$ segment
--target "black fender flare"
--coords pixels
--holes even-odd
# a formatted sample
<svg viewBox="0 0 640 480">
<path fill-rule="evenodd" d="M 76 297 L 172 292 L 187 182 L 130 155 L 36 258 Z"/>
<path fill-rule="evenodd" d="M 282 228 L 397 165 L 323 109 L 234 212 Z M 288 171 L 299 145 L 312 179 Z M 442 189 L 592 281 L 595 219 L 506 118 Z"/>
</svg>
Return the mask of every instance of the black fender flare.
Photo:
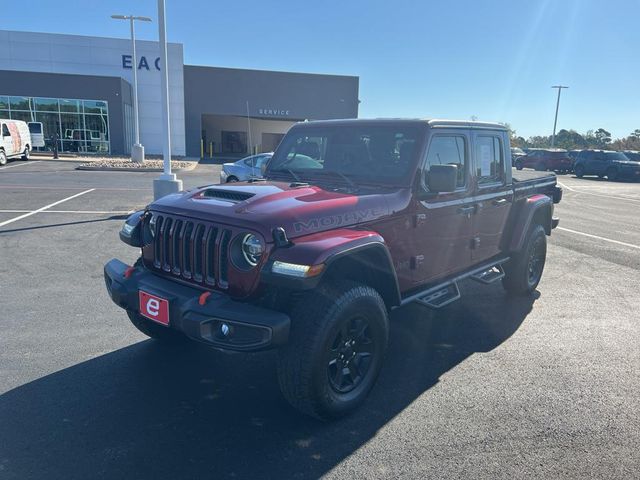
<svg viewBox="0 0 640 480">
<path fill-rule="evenodd" d="M 293 290 L 309 290 L 315 288 L 321 282 L 338 273 L 339 269 L 347 265 L 351 267 L 358 266 L 356 276 L 361 276 L 364 282 L 376 288 L 389 307 L 399 305 L 401 300 L 399 284 L 391 255 L 382 237 L 374 232 L 359 232 L 358 237 L 339 242 L 329 250 L 322 250 L 322 243 L 314 244 L 313 235 L 309 236 L 310 241 L 306 242 L 302 239 L 296 239 L 291 246 L 274 250 L 261 272 L 261 282 L 268 284 Z M 312 265 L 324 264 L 324 268 L 318 275 L 302 278 L 273 273 L 272 266 L 275 261 Z"/>
<path fill-rule="evenodd" d="M 553 227 L 553 200 L 546 195 L 538 194 L 528 198 L 524 202 L 518 213 L 516 220 L 513 226 L 511 238 L 509 245 L 509 251 L 514 252 L 520 251 L 523 247 L 525 243 L 527 234 L 530 228 L 531 224 L 535 221 L 541 224 L 544 228 L 547 235 L 550 235 Z"/>
</svg>

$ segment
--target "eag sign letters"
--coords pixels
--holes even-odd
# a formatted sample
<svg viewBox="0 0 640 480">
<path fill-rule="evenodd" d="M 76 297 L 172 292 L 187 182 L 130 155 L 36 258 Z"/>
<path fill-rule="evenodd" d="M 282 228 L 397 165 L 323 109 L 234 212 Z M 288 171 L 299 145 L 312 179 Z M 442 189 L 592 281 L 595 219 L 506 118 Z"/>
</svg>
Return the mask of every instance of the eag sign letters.
<svg viewBox="0 0 640 480">
<path fill-rule="evenodd" d="M 132 55 L 122 54 L 122 69 L 133 69 L 132 60 Z M 150 66 L 145 56 L 141 56 L 138 60 L 138 67 L 137 65 L 138 70 L 145 69 L 150 71 Z M 160 65 L 160 57 L 157 57 L 152 63 L 153 67 L 159 71 L 161 70 Z"/>
</svg>

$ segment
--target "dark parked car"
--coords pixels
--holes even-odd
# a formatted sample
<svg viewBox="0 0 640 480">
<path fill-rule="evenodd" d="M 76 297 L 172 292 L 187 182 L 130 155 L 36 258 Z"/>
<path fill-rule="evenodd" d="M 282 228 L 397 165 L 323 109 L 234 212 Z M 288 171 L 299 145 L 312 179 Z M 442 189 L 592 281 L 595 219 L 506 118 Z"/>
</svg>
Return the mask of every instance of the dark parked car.
<svg viewBox="0 0 640 480">
<path fill-rule="evenodd" d="M 134 326 L 150 337 L 165 341 L 195 340 L 217 349 L 244 352 L 277 348 L 278 380 L 284 397 L 300 411 L 321 418 L 334 418 L 348 413 L 364 401 L 381 369 L 389 337 L 389 311 L 414 302 L 436 310 L 460 298 L 459 282 L 467 278 L 483 284 L 501 282 L 509 295 L 528 295 L 536 289 L 544 268 L 548 236 L 559 222 L 552 214 L 562 195 L 553 173 L 511 171 L 508 131 L 499 124 L 457 121 L 378 120 L 345 120 L 298 123 L 289 130 L 267 165 L 264 180 L 205 186 L 161 198 L 128 218 L 119 235 L 124 242 L 139 249 L 141 256 L 132 267 L 114 258 L 104 268 L 106 286 L 113 301 L 125 310 Z"/>
<path fill-rule="evenodd" d="M 578 156 L 582 150 L 571 150 L 567 152 L 569 156 L 572 160 L 572 164 L 575 164 L 575 162 Z"/>
<path fill-rule="evenodd" d="M 624 153 L 612 151 L 598 150 L 584 150 L 579 154 L 574 167 L 575 174 L 579 179 L 585 175 L 596 175 L 603 179 L 606 176 L 608 180 L 615 181 L 621 178 L 625 178 L 640 179 L 640 162 L 631 160 Z"/>
<path fill-rule="evenodd" d="M 572 168 L 572 160 L 567 151 L 560 149 L 541 149 L 530 151 L 528 154 L 515 160 L 514 165 L 519 170 L 526 168 L 532 168 L 539 171 L 544 171 L 569 172 Z"/>
<path fill-rule="evenodd" d="M 516 147 L 512 147 L 511 149 L 512 165 L 515 165 L 516 160 L 527 155 L 526 154 L 521 148 Z"/>
</svg>

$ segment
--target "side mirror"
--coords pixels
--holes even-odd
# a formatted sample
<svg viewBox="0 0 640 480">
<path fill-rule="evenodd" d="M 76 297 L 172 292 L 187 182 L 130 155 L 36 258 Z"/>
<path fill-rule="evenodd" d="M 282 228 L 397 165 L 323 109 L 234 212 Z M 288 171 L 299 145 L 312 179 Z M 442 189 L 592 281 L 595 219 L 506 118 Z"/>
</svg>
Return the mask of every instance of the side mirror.
<svg viewBox="0 0 640 480">
<path fill-rule="evenodd" d="M 429 170 L 425 175 L 428 173 L 427 187 L 431 193 L 439 193 L 454 192 L 457 186 L 458 170 L 458 165 L 432 165 Z"/>
</svg>

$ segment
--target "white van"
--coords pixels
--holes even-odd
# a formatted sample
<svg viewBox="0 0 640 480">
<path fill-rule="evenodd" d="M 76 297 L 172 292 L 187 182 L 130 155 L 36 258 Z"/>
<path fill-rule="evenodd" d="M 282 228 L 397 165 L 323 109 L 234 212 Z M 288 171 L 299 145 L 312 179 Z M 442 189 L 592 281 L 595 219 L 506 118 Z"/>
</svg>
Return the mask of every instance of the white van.
<svg viewBox="0 0 640 480">
<path fill-rule="evenodd" d="M 0 165 L 6 164 L 8 158 L 13 158 L 20 157 L 24 160 L 28 160 L 32 145 L 30 131 L 25 121 L 0 119 Z"/>
</svg>

